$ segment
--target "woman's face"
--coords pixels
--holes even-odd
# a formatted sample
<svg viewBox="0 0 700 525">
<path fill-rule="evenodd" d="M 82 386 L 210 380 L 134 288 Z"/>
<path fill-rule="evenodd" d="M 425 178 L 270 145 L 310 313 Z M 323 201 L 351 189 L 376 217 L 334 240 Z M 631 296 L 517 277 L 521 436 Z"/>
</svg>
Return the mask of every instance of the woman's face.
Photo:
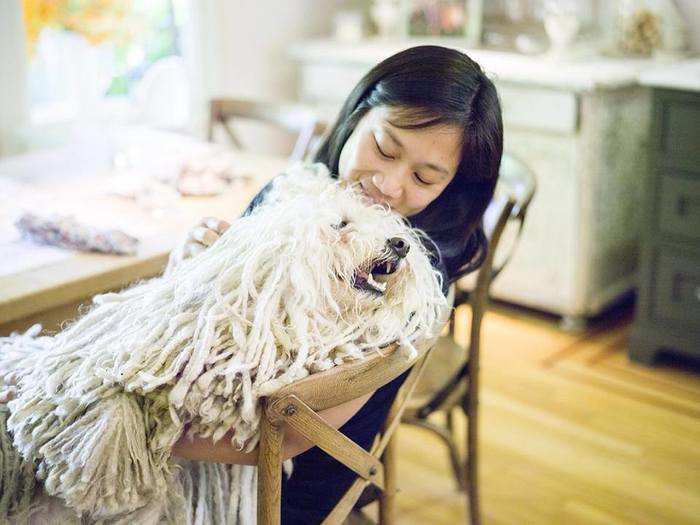
<svg viewBox="0 0 700 525">
<path fill-rule="evenodd" d="M 339 161 L 339 179 L 359 183 L 365 195 L 375 202 L 386 204 L 394 211 L 406 217 L 412 216 L 423 210 L 438 197 L 453 178 L 460 160 L 461 130 L 454 125 L 439 125 L 416 129 L 403 129 L 390 125 L 391 109 L 386 107 L 375 107 L 366 113 L 358 123 L 342 149 Z"/>
</svg>

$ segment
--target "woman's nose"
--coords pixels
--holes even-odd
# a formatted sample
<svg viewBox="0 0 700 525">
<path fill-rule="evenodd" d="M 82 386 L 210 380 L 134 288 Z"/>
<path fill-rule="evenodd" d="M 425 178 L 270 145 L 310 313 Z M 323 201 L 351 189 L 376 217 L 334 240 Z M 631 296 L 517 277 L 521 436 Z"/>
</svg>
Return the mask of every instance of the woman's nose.
<svg viewBox="0 0 700 525">
<path fill-rule="evenodd" d="M 396 199 L 402 196 L 402 187 L 400 181 L 400 174 L 377 174 L 372 177 L 372 182 L 382 194 L 392 199 Z"/>
</svg>

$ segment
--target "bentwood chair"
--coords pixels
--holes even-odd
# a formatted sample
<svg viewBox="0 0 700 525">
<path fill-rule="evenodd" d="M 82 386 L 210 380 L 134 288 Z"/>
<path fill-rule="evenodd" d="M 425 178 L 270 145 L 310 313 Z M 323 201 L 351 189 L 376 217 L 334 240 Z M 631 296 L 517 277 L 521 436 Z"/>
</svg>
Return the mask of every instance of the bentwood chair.
<svg viewBox="0 0 700 525">
<path fill-rule="evenodd" d="M 210 114 L 208 132 L 208 140 L 213 141 L 215 126 L 220 125 L 231 142 L 237 149 L 244 149 L 243 145 L 231 126 L 234 121 L 243 120 L 255 120 L 280 128 L 297 136 L 293 150 L 290 156 L 290 161 L 305 160 L 319 143 L 327 127 L 325 121 L 319 117 L 315 111 L 309 107 L 294 103 L 280 103 L 252 100 L 226 98 L 210 100 Z"/>
<path fill-rule="evenodd" d="M 514 157 L 505 155 L 502 164 L 497 191 L 484 216 L 484 229 L 490 246 L 487 259 L 475 275 L 457 282 L 456 305 L 469 305 L 471 312 L 468 346 L 465 350 L 454 340 L 455 316 L 452 320 L 450 334 L 437 340 L 432 357 L 403 416 L 403 422 L 429 430 L 446 444 L 457 487 L 467 493 L 469 503 L 467 516 L 472 525 L 480 524 L 477 444 L 479 395 L 479 361 L 481 344 L 481 323 L 488 306 L 490 285 L 510 260 L 521 233 L 528 207 L 535 193 L 536 181 L 531 171 Z M 466 454 L 462 453 L 457 445 L 457 433 L 455 417 L 457 411 L 461 411 L 466 420 Z M 501 246 L 506 228 L 515 232 L 507 246 Z M 438 418 L 428 416 L 441 412 L 443 424 Z M 499 247 L 508 248 L 504 252 Z"/>
<path fill-rule="evenodd" d="M 282 445 L 285 428 L 290 427 L 357 474 L 357 478 L 323 523 L 327 525 L 342 525 L 367 486 L 374 485 L 380 490 L 380 524 L 391 525 L 395 523 L 393 513 L 396 482 L 392 437 L 401 420 L 401 415 L 423 369 L 436 338 L 417 344 L 418 356 L 409 361 L 395 345 L 384 349 L 362 360 L 345 364 L 311 376 L 287 386 L 264 400 L 258 452 L 258 525 L 278 525 L 280 520 L 282 461 Z M 326 423 L 317 412 L 333 407 L 376 390 L 412 367 L 390 410 L 381 432 L 376 438 L 369 452 Z M 449 319 L 450 309 L 446 309 L 440 327 Z"/>
</svg>

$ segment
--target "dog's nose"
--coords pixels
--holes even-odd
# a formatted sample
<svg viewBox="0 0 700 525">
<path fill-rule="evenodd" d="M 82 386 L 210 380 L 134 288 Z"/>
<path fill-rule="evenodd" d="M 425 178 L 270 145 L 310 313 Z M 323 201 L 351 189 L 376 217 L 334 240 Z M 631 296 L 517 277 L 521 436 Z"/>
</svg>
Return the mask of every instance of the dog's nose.
<svg viewBox="0 0 700 525">
<path fill-rule="evenodd" d="M 387 240 L 388 247 L 400 258 L 404 258 L 407 254 L 409 252 L 410 246 L 405 240 L 399 237 L 392 237 Z"/>
</svg>

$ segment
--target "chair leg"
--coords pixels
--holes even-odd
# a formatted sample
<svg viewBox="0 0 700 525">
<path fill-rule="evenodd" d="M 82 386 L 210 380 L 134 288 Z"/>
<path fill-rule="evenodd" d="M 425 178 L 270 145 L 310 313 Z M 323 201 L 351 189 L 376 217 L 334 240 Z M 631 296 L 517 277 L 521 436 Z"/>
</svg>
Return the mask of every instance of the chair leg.
<svg viewBox="0 0 700 525">
<path fill-rule="evenodd" d="M 209 113 L 209 119 L 207 129 L 207 142 L 213 142 L 214 134 L 214 126 L 216 119 L 217 121 L 218 109 L 216 102 L 210 102 Z"/>
<path fill-rule="evenodd" d="M 283 429 L 264 414 L 261 419 L 260 428 L 259 456 L 258 465 L 258 484 L 257 517 L 258 525 L 279 525 L 281 521 L 281 497 Z"/>
<path fill-rule="evenodd" d="M 449 421 L 446 428 L 424 419 L 411 418 L 403 421 L 404 423 L 416 426 L 430 431 L 442 440 L 447 447 L 450 461 L 454 476 L 457 486 L 457 490 L 466 492 L 466 477 L 464 464 L 460 456 L 454 433 L 451 428 Z M 448 411 L 448 414 L 452 413 Z"/>
<path fill-rule="evenodd" d="M 448 409 L 446 413 L 446 425 L 448 434 L 451 438 L 448 444 L 448 448 L 451 464 L 457 485 L 458 490 L 465 492 L 467 491 L 468 481 L 465 474 L 457 445 L 454 428 L 454 409 Z"/>
<path fill-rule="evenodd" d="M 467 435 L 466 477 L 468 504 L 468 517 L 470 525 L 480 525 L 479 487 L 478 480 L 478 454 L 477 447 L 478 417 L 477 402 L 468 400 L 465 404 L 467 409 L 468 420 Z"/>
<path fill-rule="evenodd" d="M 384 476 L 385 490 L 381 493 L 379 503 L 379 521 L 380 525 L 394 525 L 397 523 L 395 513 L 396 483 L 396 445 L 396 436 L 394 435 L 387 444 L 382 456 L 382 461 L 384 468 Z"/>
</svg>

